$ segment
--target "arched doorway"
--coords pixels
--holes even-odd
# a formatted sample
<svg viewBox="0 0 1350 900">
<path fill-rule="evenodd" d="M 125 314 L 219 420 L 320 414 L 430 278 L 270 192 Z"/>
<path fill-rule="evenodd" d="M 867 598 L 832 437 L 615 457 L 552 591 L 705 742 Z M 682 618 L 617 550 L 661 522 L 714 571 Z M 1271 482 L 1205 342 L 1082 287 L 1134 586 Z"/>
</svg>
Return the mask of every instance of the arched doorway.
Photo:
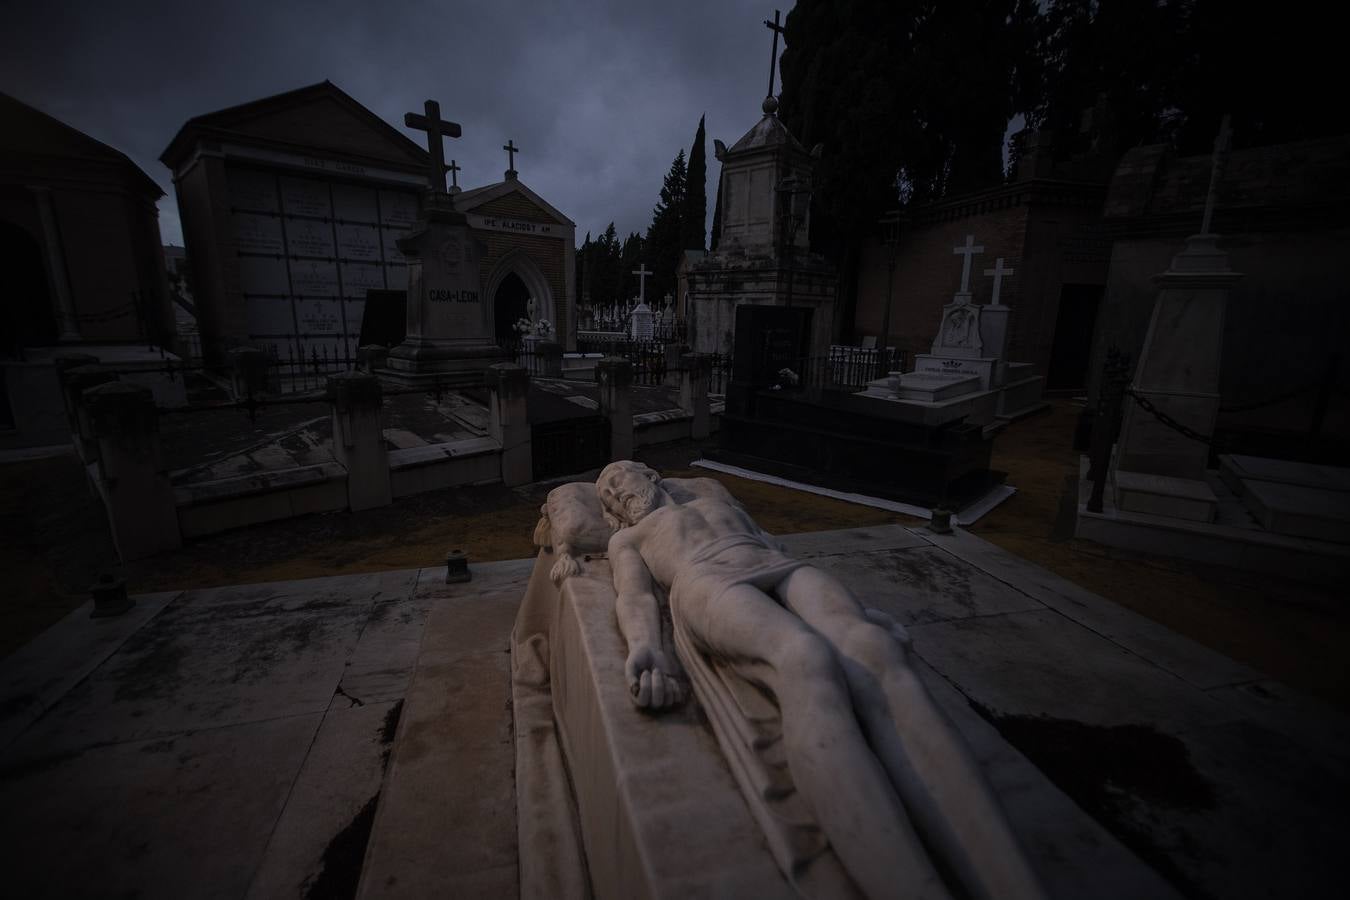
<svg viewBox="0 0 1350 900">
<path fill-rule="evenodd" d="M 565 326 L 558 318 L 563 311 L 555 309 L 553 290 L 536 263 L 527 253 L 517 249 L 508 253 L 494 265 L 485 283 L 485 294 L 493 298 L 495 337 L 500 346 L 511 348 L 519 344 L 519 337 L 513 329 L 517 319 L 528 316 L 527 301 L 533 297 L 536 307 L 535 317 L 552 323 L 556 340 L 564 340 Z"/>
<path fill-rule="evenodd" d="M 498 345 L 504 348 L 514 348 L 520 339 L 515 327 L 518 320 L 528 316 L 528 301 L 531 295 L 524 281 L 514 272 L 510 272 L 501 280 L 494 295 L 494 311 L 495 335 Z"/>
<path fill-rule="evenodd" d="M 43 260 L 42 248 L 28 231 L 12 223 L 0 221 L 0 271 L 5 275 L 0 281 L 0 356 L 18 355 L 22 346 L 49 346 L 56 343 L 59 334 Z"/>
</svg>

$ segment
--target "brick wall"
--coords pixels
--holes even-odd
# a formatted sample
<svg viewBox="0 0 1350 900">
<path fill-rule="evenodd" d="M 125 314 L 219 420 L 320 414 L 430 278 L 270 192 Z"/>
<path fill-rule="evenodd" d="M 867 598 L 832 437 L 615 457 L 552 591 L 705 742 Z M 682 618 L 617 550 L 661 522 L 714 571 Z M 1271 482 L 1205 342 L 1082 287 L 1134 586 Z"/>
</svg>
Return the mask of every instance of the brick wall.
<svg viewBox="0 0 1350 900">
<path fill-rule="evenodd" d="M 903 348 L 911 360 L 915 353 L 928 353 L 940 325 L 943 307 L 961 287 L 962 257 L 951 252 L 954 247 L 964 244 L 967 233 L 985 250 L 972 259 L 970 289 L 977 304 L 991 301 L 993 279 L 982 274 L 985 268 L 993 268 L 996 257 L 1004 257 L 1004 266 L 1018 271 L 1003 281 L 1001 301 L 1014 309 L 1010 350 L 1015 358 L 1019 318 L 1026 313 L 1022 252 L 1027 222 L 1027 207 L 1013 206 L 986 213 L 904 230 L 896 255 L 888 345 Z M 855 337 L 880 335 L 883 319 L 889 249 L 875 239 L 862 249 L 854 323 Z"/>
<path fill-rule="evenodd" d="M 1012 308 L 1006 360 L 1034 363 L 1038 373 L 1045 374 L 1050 360 L 1062 285 L 1067 284 L 1105 284 L 1109 243 L 1092 239 L 1088 229 L 1099 220 L 1105 186 L 1048 181 L 1033 181 L 992 189 L 913 211 L 903 230 L 896 257 L 888 345 L 902 348 L 910 355 L 929 352 L 941 320 L 942 308 L 960 288 L 963 257 L 952 252 L 970 234 L 984 250 L 973 258 L 969 288 L 975 303 L 986 304 L 992 300 L 993 278 L 984 274 L 1001 256 L 1013 274 L 1002 279 L 1001 302 Z M 877 235 L 862 248 L 858 276 L 858 294 L 853 325 L 855 337 L 880 335 L 886 298 L 888 250 Z"/>
<path fill-rule="evenodd" d="M 472 212 L 483 215 L 532 220 L 553 223 L 553 217 L 520 194 L 511 194 L 472 208 Z"/>
</svg>

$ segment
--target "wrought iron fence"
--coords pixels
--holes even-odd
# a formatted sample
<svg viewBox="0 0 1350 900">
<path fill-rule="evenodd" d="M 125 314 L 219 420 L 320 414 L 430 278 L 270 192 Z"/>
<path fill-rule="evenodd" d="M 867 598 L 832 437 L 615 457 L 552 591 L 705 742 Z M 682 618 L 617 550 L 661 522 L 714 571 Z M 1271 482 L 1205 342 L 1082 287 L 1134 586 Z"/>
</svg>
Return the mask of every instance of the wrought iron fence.
<svg viewBox="0 0 1350 900">
<path fill-rule="evenodd" d="M 902 371 L 906 361 L 904 351 L 900 348 L 867 348 L 832 344 L 828 359 L 831 382 L 841 386 L 852 386 L 860 390 L 870 381 L 885 377 L 889 372 Z"/>
<path fill-rule="evenodd" d="M 885 375 L 889 371 L 901 370 L 905 362 L 904 352 L 898 348 L 889 348 L 885 351 L 870 349 L 835 346 L 828 356 L 799 358 L 773 372 L 762 372 L 759 379 L 761 386 L 782 389 L 813 388 L 854 391 L 863 390 L 869 382 Z M 724 394 L 732 379 L 733 369 L 732 356 L 724 354 L 712 354 L 710 358 L 709 394 Z"/>
</svg>

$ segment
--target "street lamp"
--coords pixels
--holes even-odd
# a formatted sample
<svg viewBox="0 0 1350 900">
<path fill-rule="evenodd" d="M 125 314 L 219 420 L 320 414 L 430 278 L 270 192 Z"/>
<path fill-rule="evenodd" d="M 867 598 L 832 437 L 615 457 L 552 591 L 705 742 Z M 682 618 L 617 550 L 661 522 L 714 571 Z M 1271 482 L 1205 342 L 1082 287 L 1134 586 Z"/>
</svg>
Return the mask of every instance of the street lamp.
<svg viewBox="0 0 1350 900">
<path fill-rule="evenodd" d="M 785 255 L 788 274 L 785 303 L 787 308 L 791 308 L 793 287 L 793 260 L 796 233 L 808 216 L 812 191 L 812 186 L 809 178 L 803 178 L 794 172 L 781 180 L 776 187 L 779 198 L 779 208 L 783 214 L 782 233 L 785 244 Z"/>
<path fill-rule="evenodd" d="M 882 231 L 882 240 L 888 251 L 887 269 L 888 273 L 886 299 L 883 314 L 883 321 L 877 349 L 877 377 L 883 377 L 888 373 L 882 369 L 889 367 L 887 348 L 891 314 L 894 275 L 898 246 L 901 234 L 901 219 L 902 209 L 908 202 L 911 192 L 910 185 L 898 171 L 893 186 L 896 192 L 897 207 L 881 217 L 879 221 Z"/>
</svg>

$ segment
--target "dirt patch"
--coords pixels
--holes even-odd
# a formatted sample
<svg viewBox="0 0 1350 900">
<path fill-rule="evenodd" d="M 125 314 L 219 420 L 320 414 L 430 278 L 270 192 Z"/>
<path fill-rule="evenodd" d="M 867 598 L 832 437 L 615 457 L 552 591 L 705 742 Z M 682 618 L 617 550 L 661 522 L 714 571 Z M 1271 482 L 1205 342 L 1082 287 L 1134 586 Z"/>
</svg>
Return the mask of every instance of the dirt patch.
<svg viewBox="0 0 1350 900">
<path fill-rule="evenodd" d="M 1193 854 L 1203 843 L 1183 830 L 1173 829 L 1166 836 L 1156 833 L 1160 810 L 1204 811 L 1215 806 L 1214 789 L 1192 766 L 1186 746 L 1177 738 L 1138 724 L 1099 726 L 1045 716 L 1000 715 L 971 700 L 970 706 L 1046 775 L 1065 794 L 1188 897 L 1204 900 L 1210 896 L 1195 884 L 1173 857 L 1178 854 Z"/>
<path fill-rule="evenodd" d="M 331 839 L 322 857 L 322 867 L 317 876 L 309 884 L 305 895 L 307 900 L 348 900 L 355 897 L 364 860 L 364 856 L 371 832 L 379 795 L 377 791 L 347 825 Z"/>
</svg>

